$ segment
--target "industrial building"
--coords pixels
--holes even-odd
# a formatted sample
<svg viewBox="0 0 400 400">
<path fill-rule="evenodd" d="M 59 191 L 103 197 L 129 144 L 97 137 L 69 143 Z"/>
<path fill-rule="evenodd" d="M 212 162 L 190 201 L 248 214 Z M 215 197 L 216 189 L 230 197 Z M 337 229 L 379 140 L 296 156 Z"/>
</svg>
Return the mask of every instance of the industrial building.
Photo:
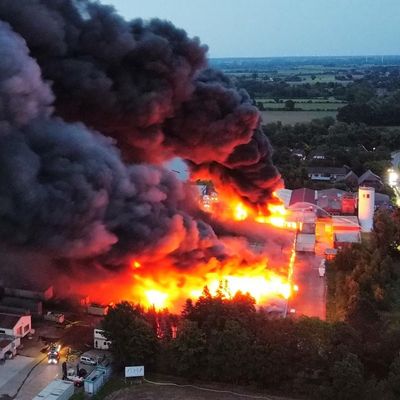
<svg viewBox="0 0 400 400">
<path fill-rule="evenodd" d="M 104 335 L 104 331 L 98 328 L 95 328 L 94 331 L 94 348 L 96 349 L 105 350 L 109 350 L 110 345 L 111 343 Z"/>
<path fill-rule="evenodd" d="M 87 313 L 91 315 L 99 316 L 103 316 L 107 315 L 109 307 L 109 305 L 105 305 L 96 303 L 92 303 L 88 305 L 87 309 Z"/>
<path fill-rule="evenodd" d="M 0 336 L 0 360 L 3 360 L 7 359 L 12 358 L 16 355 L 17 349 L 20 345 L 21 340 L 22 339 L 11 336 L 2 334 Z"/>
<path fill-rule="evenodd" d="M 108 363 L 105 365 L 99 365 L 85 378 L 84 383 L 84 390 L 87 394 L 92 395 L 96 394 L 107 380 L 108 380 L 110 376 L 112 371 L 111 367 Z"/>
<path fill-rule="evenodd" d="M 0 313 L 0 334 L 8 335 L 10 336 L 19 338 L 24 337 L 32 331 L 31 323 L 31 315 L 18 315 L 14 314 Z"/>
<path fill-rule="evenodd" d="M 3 295 L 0 298 L 0 312 L 20 314 L 30 314 L 36 316 L 41 316 L 43 313 L 43 302 L 51 299 L 54 295 L 53 287 L 48 285 L 32 284 L 7 284 L 3 283 L 1 286 Z"/>
<path fill-rule="evenodd" d="M 360 187 L 357 194 L 351 193 L 336 189 L 332 189 L 317 191 L 305 188 L 289 191 L 278 192 L 278 196 L 282 196 L 282 200 L 289 211 L 287 220 L 297 225 L 296 251 L 303 252 L 318 252 L 323 254 L 330 249 L 338 249 L 351 244 L 361 242 L 361 232 L 371 232 L 373 227 L 373 219 L 376 206 L 375 189 L 372 187 Z"/>
<path fill-rule="evenodd" d="M 5 285 L 3 286 L 4 294 L 7 296 L 36 300 L 46 301 L 52 299 L 54 296 L 54 291 L 53 286 L 49 285 L 43 285 L 36 283 L 38 284 L 21 284 Z"/>
<path fill-rule="evenodd" d="M 73 396 L 74 392 L 74 384 L 73 382 L 57 379 L 53 381 L 46 387 L 37 395 L 32 400 L 68 400 Z"/>
</svg>

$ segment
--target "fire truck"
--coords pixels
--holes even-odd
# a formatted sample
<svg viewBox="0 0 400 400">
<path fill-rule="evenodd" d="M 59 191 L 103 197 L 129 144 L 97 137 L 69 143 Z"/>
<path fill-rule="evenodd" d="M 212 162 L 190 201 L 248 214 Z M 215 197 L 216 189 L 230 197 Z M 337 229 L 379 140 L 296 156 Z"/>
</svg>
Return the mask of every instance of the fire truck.
<svg viewBox="0 0 400 400">
<path fill-rule="evenodd" d="M 61 346 L 59 343 L 58 345 L 53 343 L 52 345 L 51 343 L 49 350 L 47 354 L 48 364 L 58 364 L 58 363 L 60 359 L 60 354 Z"/>
</svg>

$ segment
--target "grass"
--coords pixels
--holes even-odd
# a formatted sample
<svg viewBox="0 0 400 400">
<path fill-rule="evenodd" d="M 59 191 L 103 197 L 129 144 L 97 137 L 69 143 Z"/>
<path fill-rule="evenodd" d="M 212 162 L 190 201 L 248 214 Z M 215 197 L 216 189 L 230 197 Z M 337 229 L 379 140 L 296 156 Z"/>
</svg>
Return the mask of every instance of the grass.
<svg viewBox="0 0 400 400">
<path fill-rule="evenodd" d="M 328 116 L 336 118 L 337 111 L 261 111 L 262 118 L 263 124 L 280 121 L 283 124 L 292 124 L 305 122 L 309 122 L 314 119 L 319 119 Z"/>
</svg>

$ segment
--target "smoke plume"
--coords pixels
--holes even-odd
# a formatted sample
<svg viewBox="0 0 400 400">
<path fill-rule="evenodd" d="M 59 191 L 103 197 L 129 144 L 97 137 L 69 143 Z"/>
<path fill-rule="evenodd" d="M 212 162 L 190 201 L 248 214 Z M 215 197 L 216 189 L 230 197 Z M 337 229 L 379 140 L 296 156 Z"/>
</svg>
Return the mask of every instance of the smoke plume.
<svg viewBox="0 0 400 400">
<path fill-rule="evenodd" d="M 111 7 L 85 0 L 1 0 L 0 5 L 0 18 L 8 22 L 26 41 L 33 57 L 38 61 L 45 79 L 50 80 L 56 97 L 55 105 L 56 113 L 69 121 L 79 121 L 115 139 L 125 159 L 130 162 L 160 162 L 177 155 L 190 161 L 193 170 L 221 182 L 230 184 L 246 202 L 261 203 L 267 201 L 278 184 L 279 176 L 271 161 L 271 149 L 266 138 L 258 128 L 260 121 L 259 114 L 246 93 L 235 88 L 226 76 L 216 71 L 207 69 L 206 48 L 195 38 L 189 38 L 183 30 L 175 28 L 171 23 L 155 19 L 147 22 L 141 20 L 125 21 Z"/>
<path fill-rule="evenodd" d="M 41 79 L 39 67 L 29 55 L 23 40 L 2 22 L 0 28 L 1 51 L 7 58 L 1 58 L 0 71 L 1 116 L 0 127 L 0 241 L 13 248 L 20 247 L 46 253 L 55 257 L 80 258 L 103 256 L 106 263 L 119 264 L 126 261 L 123 257 L 149 253 L 155 259 L 162 254 L 181 260 L 187 254 L 196 252 L 199 259 L 218 255 L 218 241 L 210 226 L 192 218 L 186 210 L 190 210 L 192 198 L 190 191 L 171 173 L 157 166 L 143 165 L 128 165 L 122 162 L 120 154 L 112 139 L 90 130 L 80 123 L 67 123 L 57 117 L 51 116 L 50 104 L 53 98 L 48 85 Z"/>
<path fill-rule="evenodd" d="M 188 160 L 193 173 L 229 187 L 246 202 L 256 204 L 268 201 L 280 178 L 271 161 L 271 147 L 259 128 L 260 117 L 246 92 L 236 89 L 230 80 L 220 72 L 207 68 L 206 47 L 170 23 L 156 19 L 146 22 L 141 20 L 125 21 L 110 7 L 86 0 L 1 0 L 0 5 L 0 240 L 4 249 L 18 253 L 18 249 L 52 258 L 83 259 L 114 267 L 132 261 L 136 256 L 151 263 L 166 259 L 172 266 L 185 267 L 231 257 L 232 252 L 207 223 L 202 221 L 192 190 L 159 165 L 175 155 Z"/>
</svg>

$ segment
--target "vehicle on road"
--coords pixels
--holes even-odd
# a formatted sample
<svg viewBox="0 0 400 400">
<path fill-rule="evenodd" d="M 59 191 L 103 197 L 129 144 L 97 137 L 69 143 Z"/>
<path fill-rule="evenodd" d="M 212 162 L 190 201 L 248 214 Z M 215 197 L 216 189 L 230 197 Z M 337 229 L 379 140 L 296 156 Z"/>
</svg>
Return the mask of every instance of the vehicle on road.
<svg viewBox="0 0 400 400">
<path fill-rule="evenodd" d="M 57 344 L 51 344 L 49 350 L 47 354 L 48 364 L 58 364 L 58 363 L 60 359 L 60 355 L 61 345 Z"/>
</svg>

